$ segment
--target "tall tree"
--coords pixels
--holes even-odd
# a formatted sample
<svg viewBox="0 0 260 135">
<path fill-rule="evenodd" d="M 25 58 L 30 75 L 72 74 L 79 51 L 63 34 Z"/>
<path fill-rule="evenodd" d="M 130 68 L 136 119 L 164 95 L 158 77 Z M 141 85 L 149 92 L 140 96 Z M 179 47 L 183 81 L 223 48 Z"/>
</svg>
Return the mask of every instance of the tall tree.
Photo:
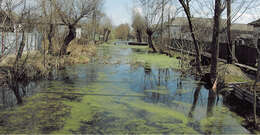
<svg viewBox="0 0 260 135">
<path fill-rule="evenodd" d="M 138 42 L 142 42 L 142 37 L 145 26 L 145 21 L 144 19 L 139 12 L 135 11 L 133 11 L 132 22 L 132 26 L 134 30 L 136 37 L 136 38 Z"/>
<path fill-rule="evenodd" d="M 194 27 L 192 22 L 192 18 L 190 10 L 190 0 L 179 0 L 179 1 L 183 8 L 187 17 L 189 25 L 190 31 L 192 37 L 196 52 L 196 63 L 197 71 L 200 73 L 202 73 L 201 66 L 201 53 L 199 47 L 199 45 L 196 38 L 194 31 Z"/>
<path fill-rule="evenodd" d="M 219 41 L 220 31 L 221 15 L 223 11 L 225 8 L 225 4 L 222 3 L 221 0 L 215 0 L 214 18 L 213 34 L 212 38 L 211 53 L 212 54 L 211 61 L 211 79 L 213 79 L 215 81 L 217 77 L 217 66 L 219 54 Z"/>
</svg>

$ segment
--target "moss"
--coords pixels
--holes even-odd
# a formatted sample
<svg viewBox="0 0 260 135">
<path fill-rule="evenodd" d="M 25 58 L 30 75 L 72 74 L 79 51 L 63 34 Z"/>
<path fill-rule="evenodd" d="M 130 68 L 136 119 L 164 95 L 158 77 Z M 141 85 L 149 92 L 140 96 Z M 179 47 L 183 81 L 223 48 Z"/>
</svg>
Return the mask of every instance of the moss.
<svg viewBox="0 0 260 135">
<path fill-rule="evenodd" d="M 65 116 L 67 116 L 69 112 L 70 108 L 57 100 L 58 96 L 49 94 L 48 95 L 44 94 L 38 94 L 34 96 L 25 100 L 24 106 L 20 106 L 10 110 L 6 110 L 2 112 L 1 113 L 1 120 L 5 126 L 4 128 L 0 129 L 0 133 L 3 134 L 19 134 L 24 133 L 22 134 L 43 133 L 49 133 L 53 131 L 58 130 L 63 127 L 63 124 L 65 120 Z"/>
<path fill-rule="evenodd" d="M 154 66 L 158 68 L 170 68 L 179 69 L 179 60 L 175 59 L 176 58 L 171 58 L 168 56 L 160 54 L 145 54 L 141 53 L 143 54 L 133 54 L 132 57 L 132 63 L 141 63 L 143 65 L 148 64 L 152 66 Z"/>
<path fill-rule="evenodd" d="M 115 47 L 129 49 L 127 48 L 138 49 L 148 49 L 148 46 L 144 46 L 130 45 L 118 45 L 108 44 L 106 43 L 102 45 L 105 47 Z"/>
<path fill-rule="evenodd" d="M 186 94 L 190 92 L 191 92 L 191 90 L 179 89 L 177 89 L 176 92 L 176 94 L 183 95 L 181 94 Z"/>
<path fill-rule="evenodd" d="M 233 75 L 225 75 L 225 82 L 227 83 L 240 82 L 246 82 L 251 81 L 243 78 L 244 77 Z"/>
<path fill-rule="evenodd" d="M 148 93 L 152 93 L 165 94 L 169 94 L 170 93 L 169 90 L 145 90 L 144 92 Z"/>
</svg>

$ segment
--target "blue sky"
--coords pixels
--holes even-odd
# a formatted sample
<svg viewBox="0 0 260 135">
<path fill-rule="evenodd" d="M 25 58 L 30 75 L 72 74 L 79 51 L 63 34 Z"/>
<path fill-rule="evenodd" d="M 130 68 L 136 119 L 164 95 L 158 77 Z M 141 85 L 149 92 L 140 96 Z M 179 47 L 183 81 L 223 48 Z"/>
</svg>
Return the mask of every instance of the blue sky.
<svg viewBox="0 0 260 135">
<path fill-rule="evenodd" d="M 122 23 L 130 23 L 131 21 L 131 14 L 134 1 L 135 0 L 105 0 L 104 10 L 107 15 L 113 20 L 113 24 L 116 25 L 118 25 Z"/>
</svg>

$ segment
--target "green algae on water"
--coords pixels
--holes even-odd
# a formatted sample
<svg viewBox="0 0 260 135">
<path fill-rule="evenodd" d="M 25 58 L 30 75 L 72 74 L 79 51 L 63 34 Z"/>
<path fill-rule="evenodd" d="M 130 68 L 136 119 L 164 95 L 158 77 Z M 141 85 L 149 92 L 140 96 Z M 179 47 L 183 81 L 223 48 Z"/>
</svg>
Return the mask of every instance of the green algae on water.
<svg viewBox="0 0 260 135">
<path fill-rule="evenodd" d="M 137 63 L 141 64 L 140 63 L 144 65 L 147 64 L 151 64 L 149 65 L 154 66 L 158 68 L 172 68 L 177 69 L 181 68 L 179 66 L 179 60 L 178 60 L 175 58 L 171 58 L 168 56 L 160 54 L 152 53 L 153 54 L 145 53 L 142 53 L 138 54 L 133 54 L 132 57 L 132 63 Z"/>
<path fill-rule="evenodd" d="M 165 94 L 165 95 L 170 93 L 169 90 L 145 90 L 144 92 L 148 93 L 152 93 Z"/>
</svg>

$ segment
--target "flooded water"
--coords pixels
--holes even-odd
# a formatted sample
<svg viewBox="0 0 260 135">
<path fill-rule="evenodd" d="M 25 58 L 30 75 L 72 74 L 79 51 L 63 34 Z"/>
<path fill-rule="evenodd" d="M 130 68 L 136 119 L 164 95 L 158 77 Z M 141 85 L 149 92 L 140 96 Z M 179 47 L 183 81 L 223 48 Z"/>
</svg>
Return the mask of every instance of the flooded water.
<svg viewBox="0 0 260 135">
<path fill-rule="evenodd" d="M 14 106 L 15 102 L 15 98 L 10 91 L 6 91 L 2 90 L 1 99 L 2 109 L 0 123 L 0 133 L 8 134 L 19 133 L 37 133 L 68 134 L 146 134 L 150 133 L 157 134 L 242 134 L 250 133 L 241 125 L 243 119 L 231 111 L 223 103 L 223 98 L 208 90 L 196 80 L 193 76 L 185 75 L 178 71 L 179 68 L 176 59 L 163 56 L 147 54 L 146 49 L 142 47 L 119 47 L 107 46 L 105 47 L 99 47 L 97 56 L 93 58 L 90 64 L 84 65 L 75 65 L 58 72 L 57 76 L 52 80 L 32 83 L 25 91 L 24 96 L 25 103 L 20 106 Z"/>
</svg>

